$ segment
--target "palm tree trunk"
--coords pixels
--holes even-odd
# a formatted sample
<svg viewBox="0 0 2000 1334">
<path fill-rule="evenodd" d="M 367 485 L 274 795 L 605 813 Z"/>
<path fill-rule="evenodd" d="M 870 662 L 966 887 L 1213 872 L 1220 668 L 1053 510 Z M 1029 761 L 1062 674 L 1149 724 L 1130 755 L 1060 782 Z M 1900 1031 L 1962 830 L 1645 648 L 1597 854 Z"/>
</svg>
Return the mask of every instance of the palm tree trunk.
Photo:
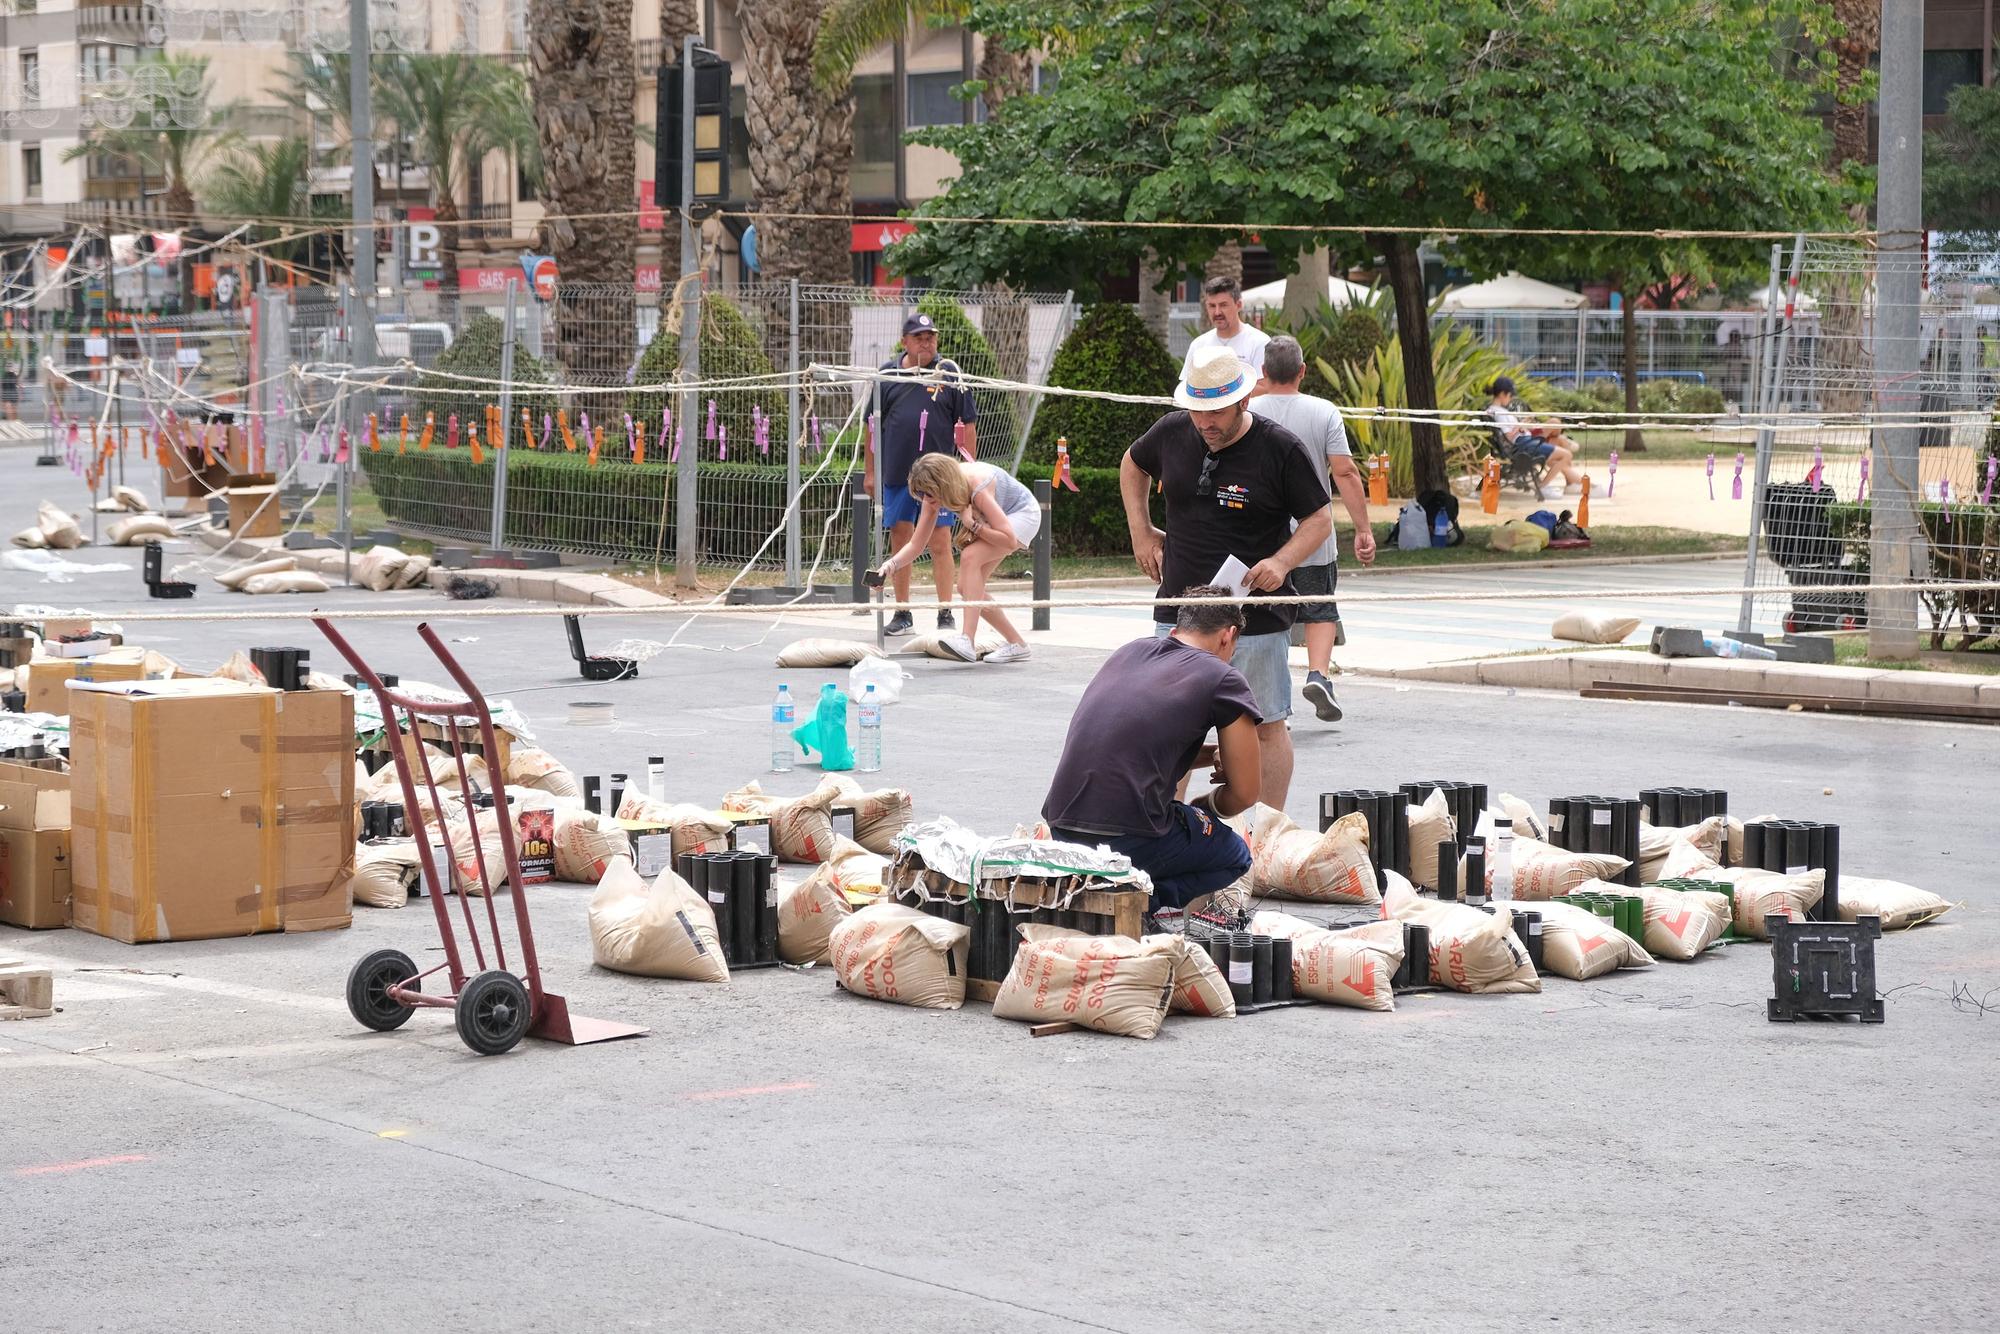
<svg viewBox="0 0 2000 1334">
<path fill-rule="evenodd" d="M 1395 301 L 1397 334 L 1403 356 L 1406 406 L 1413 412 L 1436 412 L 1437 406 L 1428 306 L 1426 302 L 1422 267 L 1415 244 L 1406 233 L 1374 238 L 1376 246 L 1387 258 L 1390 282 Z M 1410 421 L 1412 479 L 1415 494 L 1449 489 L 1441 426 L 1434 416 Z"/>
<path fill-rule="evenodd" d="M 662 62 L 672 64 L 677 60 L 687 36 L 702 37 L 701 18 L 696 0 L 662 0 L 659 31 L 662 47 Z"/>
<path fill-rule="evenodd" d="M 1026 52 L 1007 49 L 994 36 L 988 35 L 982 38 L 982 49 L 977 71 L 978 77 L 985 85 L 981 98 L 990 116 L 1008 98 L 1027 94 L 1032 90 L 1033 68 L 1032 59 Z"/>
<path fill-rule="evenodd" d="M 794 278 L 817 284 L 851 284 L 850 236 L 853 97 L 848 89 L 832 95 L 815 89 L 812 77 L 813 46 L 827 0 L 756 0 L 740 4 L 739 12 L 747 64 L 747 124 L 753 195 L 758 211 L 769 214 L 822 214 L 823 218 L 759 217 L 758 237 L 763 276 L 768 282 Z"/>
<path fill-rule="evenodd" d="M 1868 103 L 1858 97 L 1857 89 L 1870 71 L 1872 59 L 1879 47 L 1882 0 L 1833 0 L 1834 15 L 1846 32 L 1832 43 L 1836 63 L 1836 102 L 1833 113 L 1833 162 L 1836 172 L 1847 163 L 1865 163 L 1869 152 Z"/>
<path fill-rule="evenodd" d="M 439 228 L 439 251 L 440 289 L 447 292 L 456 292 L 459 288 L 459 262 L 462 230 L 456 201 L 451 191 L 449 182 L 444 182 L 435 193 L 434 216 Z M 371 235 L 364 243 L 373 243 Z"/>
<path fill-rule="evenodd" d="M 559 299 L 556 322 L 560 361 L 570 373 L 601 383 L 618 383 L 633 363 L 636 337 L 632 298 L 637 246 L 632 105 L 635 79 L 630 40 L 631 0 L 529 0 L 531 86 L 544 163 L 542 231 L 556 260 L 563 286 L 602 285 L 586 301 Z"/>
</svg>

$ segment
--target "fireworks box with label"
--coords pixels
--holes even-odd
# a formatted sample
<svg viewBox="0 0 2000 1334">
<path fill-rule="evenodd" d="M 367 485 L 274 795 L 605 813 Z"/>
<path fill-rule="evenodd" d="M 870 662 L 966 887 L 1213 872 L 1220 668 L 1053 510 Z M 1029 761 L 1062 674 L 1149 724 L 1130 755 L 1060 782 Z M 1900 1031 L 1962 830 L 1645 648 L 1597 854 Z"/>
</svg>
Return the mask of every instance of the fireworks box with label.
<svg viewBox="0 0 2000 1334">
<path fill-rule="evenodd" d="M 551 883 L 555 877 L 555 856 L 554 843 L 555 811 L 545 808 L 519 809 L 516 815 L 516 845 L 523 884 Z"/>
</svg>

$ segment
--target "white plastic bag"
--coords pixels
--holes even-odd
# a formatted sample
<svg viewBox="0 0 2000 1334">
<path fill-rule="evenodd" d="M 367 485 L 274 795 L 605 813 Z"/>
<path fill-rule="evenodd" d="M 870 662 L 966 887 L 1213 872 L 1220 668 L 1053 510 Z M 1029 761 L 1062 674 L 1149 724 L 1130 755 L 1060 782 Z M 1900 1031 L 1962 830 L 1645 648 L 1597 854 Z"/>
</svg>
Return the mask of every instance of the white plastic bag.
<svg viewBox="0 0 2000 1334">
<path fill-rule="evenodd" d="M 872 684 L 880 701 L 885 704 L 898 703 L 904 680 L 910 679 L 910 674 L 890 659 L 883 657 L 869 657 L 861 660 L 850 669 L 848 691 L 850 700 L 861 700 L 867 686 Z"/>
</svg>

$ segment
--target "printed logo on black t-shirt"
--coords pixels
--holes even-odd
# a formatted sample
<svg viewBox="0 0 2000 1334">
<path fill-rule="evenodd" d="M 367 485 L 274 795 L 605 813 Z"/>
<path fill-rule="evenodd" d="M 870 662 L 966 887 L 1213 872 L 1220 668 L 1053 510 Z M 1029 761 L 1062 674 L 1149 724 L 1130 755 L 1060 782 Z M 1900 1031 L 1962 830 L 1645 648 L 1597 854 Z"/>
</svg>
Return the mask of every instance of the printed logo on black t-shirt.
<svg viewBox="0 0 2000 1334">
<path fill-rule="evenodd" d="M 1216 501 L 1222 507 L 1237 510 L 1245 509 L 1251 495 L 1247 487 L 1239 484 L 1219 485 L 1216 491 Z"/>
</svg>

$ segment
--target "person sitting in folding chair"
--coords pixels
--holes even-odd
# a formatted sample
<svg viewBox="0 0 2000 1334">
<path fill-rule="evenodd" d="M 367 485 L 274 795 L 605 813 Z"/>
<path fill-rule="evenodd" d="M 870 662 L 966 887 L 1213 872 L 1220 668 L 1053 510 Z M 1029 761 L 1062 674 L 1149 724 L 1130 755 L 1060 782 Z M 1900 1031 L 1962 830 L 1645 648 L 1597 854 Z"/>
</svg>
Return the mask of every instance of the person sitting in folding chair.
<svg viewBox="0 0 2000 1334">
<path fill-rule="evenodd" d="M 1510 377 L 1500 376 L 1488 387 L 1491 400 L 1487 412 L 1510 449 L 1524 454 L 1544 465 L 1539 483 L 1543 500 L 1558 500 L 1570 489 L 1581 490 L 1582 475 L 1574 465 L 1576 446 L 1563 432 L 1559 421 L 1529 425 L 1514 409 L 1516 385 Z"/>
</svg>

